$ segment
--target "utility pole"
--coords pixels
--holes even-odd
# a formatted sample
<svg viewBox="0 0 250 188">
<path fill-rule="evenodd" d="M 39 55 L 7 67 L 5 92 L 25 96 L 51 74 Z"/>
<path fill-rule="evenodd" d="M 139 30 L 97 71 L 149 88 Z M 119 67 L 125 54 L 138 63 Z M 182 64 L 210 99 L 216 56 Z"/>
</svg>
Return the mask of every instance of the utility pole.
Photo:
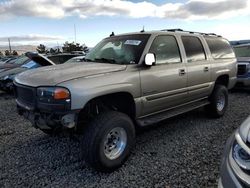
<svg viewBox="0 0 250 188">
<path fill-rule="evenodd" d="M 11 55 L 11 49 L 10 38 L 8 38 L 9 46 L 9 50 Z"/>
<path fill-rule="evenodd" d="M 75 45 L 76 43 L 76 25 L 74 23 L 74 29 L 75 41 Z"/>
</svg>

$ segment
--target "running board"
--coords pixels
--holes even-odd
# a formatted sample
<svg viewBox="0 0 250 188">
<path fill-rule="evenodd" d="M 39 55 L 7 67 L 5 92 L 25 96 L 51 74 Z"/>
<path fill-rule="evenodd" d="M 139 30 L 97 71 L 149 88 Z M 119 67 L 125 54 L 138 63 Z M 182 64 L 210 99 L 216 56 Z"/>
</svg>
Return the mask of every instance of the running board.
<svg viewBox="0 0 250 188">
<path fill-rule="evenodd" d="M 149 125 L 157 123 L 164 120 L 187 112 L 204 106 L 209 104 L 209 103 L 208 99 L 201 99 L 203 100 L 193 102 L 171 109 L 152 115 L 144 117 L 137 119 L 137 121 L 138 125 L 143 127 Z"/>
</svg>

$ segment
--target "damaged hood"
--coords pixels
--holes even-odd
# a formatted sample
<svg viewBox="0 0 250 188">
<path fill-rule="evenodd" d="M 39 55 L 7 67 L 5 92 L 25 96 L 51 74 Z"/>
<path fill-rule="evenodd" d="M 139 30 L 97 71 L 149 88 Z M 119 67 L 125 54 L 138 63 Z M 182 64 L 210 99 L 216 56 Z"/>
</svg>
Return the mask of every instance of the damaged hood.
<svg viewBox="0 0 250 188">
<path fill-rule="evenodd" d="M 56 85 L 60 83 L 79 78 L 81 78 L 98 75 L 125 70 L 127 66 L 125 65 L 109 64 L 103 63 L 87 62 L 85 63 L 78 63 L 64 64 L 53 66 L 44 67 L 33 70 L 29 70 L 22 73 L 15 77 L 15 81 L 20 84 L 26 85 L 34 87 L 43 86 L 49 86 Z"/>
</svg>

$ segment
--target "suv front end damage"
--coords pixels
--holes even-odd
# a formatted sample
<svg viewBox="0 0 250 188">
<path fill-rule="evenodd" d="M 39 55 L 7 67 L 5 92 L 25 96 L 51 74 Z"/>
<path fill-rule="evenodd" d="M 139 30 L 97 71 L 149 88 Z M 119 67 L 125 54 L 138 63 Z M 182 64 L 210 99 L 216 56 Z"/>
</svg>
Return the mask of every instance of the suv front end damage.
<svg viewBox="0 0 250 188">
<path fill-rule="evenodd" d="M 76 127 L 77 118 L 78 110 L 71 111 L 71 105 L 70 92 L 66 88 L 58 87 L 30 87 L 22 85 L 15 83 L 14 89 L 16 97 L 17 107 L 18 113 L 23 116 L 31 122 L 34 127 L 41 129 L 52 129 L 50 130 L 65 128 L 72 128 Z"/>
</svg>

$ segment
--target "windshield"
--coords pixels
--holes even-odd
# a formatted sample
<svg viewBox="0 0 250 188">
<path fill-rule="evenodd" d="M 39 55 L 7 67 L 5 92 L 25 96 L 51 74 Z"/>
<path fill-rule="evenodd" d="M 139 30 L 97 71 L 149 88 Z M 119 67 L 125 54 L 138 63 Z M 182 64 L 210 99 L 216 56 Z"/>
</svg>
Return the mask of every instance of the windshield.
<svg viewBox="0 0 250 188">
<path fill-rule="evenodd" d="M 29 58 L 25 56 L 22 56 L 17 59 L 15 59 L 17 60 L 13 63 L 21 65 L 22 64 L 26 62 Z"/>
<path fill-rule="evenodd" d="M 37 63 L 33 61 L 29 61 L 29 62 L 21 66 L 21 67 L 31 69 L 37 68 L 41 66 L 42 65 L 40 65 Z"/>
<path fill-rule="evenodd" d="M 146 44 L 150 35 L 146 34 L 139 34 L 135 35 L 132 35 L 116 36 L 108 38 L 105 39 L 96 45 L 97 46 L 90 51 L 86 56 L 86 61 L 91 61 L 103 63 L 122 64 L 137 64 L 139 61 Z"/>
<path fill-rule="evenodd" d="M 250 57 L 250 46 L 243 46 L 241 47 L 234 47 L 235 53 L 237 58 L 238 57 Z"/>
</svg>

